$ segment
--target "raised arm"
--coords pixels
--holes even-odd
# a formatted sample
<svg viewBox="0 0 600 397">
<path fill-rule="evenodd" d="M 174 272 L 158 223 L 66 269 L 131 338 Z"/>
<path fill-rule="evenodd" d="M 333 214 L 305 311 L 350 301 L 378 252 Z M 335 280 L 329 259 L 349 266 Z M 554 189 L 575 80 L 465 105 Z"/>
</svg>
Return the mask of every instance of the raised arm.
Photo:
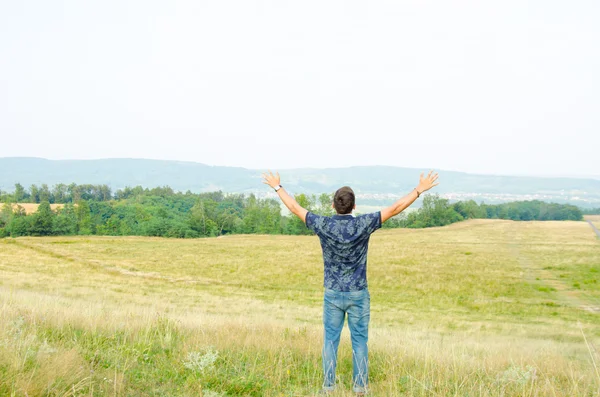
<svg viewBox="0 0 600 397">
<path fill-rule="evenodd" d="M 280 184 L 280 177 L 277 171 L 275 175 L 270 171 L 267 173 L 262 173 L 263 182 L 275 190 L 277 188 L 276 192 L 278 193 L 279 197 L 285 205 L 291 212 L 297 216 L 304 222 L 306 222 L 306 216 L 308 212 L 307 210 L 300 206 L 292 196 L 290 196 Z"/>
<path fill-rule="evenodd" d="M 440 183 L 436 183 L 439 174 L 430 171 L 426 178 L 421 172 L 420 181 L 417 187 L 407 195 L 403 197 L 390 206 L 381 211 L 381 219 L 382 223 L 386 221 L 390 218 L 400 213 L 410 206 L 421 194 Z"/>
</svg>

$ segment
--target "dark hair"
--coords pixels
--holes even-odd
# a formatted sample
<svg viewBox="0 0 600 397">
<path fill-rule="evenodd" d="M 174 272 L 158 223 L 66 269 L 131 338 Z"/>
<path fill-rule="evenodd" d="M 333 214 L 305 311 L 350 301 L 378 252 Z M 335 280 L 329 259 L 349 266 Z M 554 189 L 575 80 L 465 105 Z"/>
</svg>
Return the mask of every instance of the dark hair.
<svg viewBox="0 0 600 397">
<path fill-rule="evenodd" d="M 334 197 L 333 204 L 335 209 L 338 214 L 347 214 L 351 213 L 354 207 L 355 203 L 355 195 L 352 189 L 348 186 L 344 186 L 336 191 Z"/>
</svg>

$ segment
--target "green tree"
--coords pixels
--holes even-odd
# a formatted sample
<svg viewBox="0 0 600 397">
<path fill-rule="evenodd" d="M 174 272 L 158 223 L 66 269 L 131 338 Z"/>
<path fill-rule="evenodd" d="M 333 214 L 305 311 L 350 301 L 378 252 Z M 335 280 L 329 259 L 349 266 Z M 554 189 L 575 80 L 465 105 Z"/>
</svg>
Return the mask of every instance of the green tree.
<svg viewBox="0 0 600 397">
<path fill-rule="evenodd" d="M 59 210 L 56 217 L 54 221 L 54 235 L 76 235 L 78 228 L 78 221 L 76 213 L 75 208 L 72 203 L 67 203 L 63 208 Z"/>
<path fill-rule="evenodd" d="M 70 199 L 71 202 L 76 203 L 80 201 L 82 199 L 81 192 L 78 185 L 74 183 L 71 183 L 67 188 Z"/>
<path fill-rule="evenodd" d="M 4 227 L 9 223 L 13 216 L 13 208 L 12 203 L 8 202 L 2 206 L 2 210 L 0 212 L 0 227 Z"/>
<path fill-rule="evenodd" d="M 418 211 L 414 211 L 408 214 L 403 224 L 411 228 L 419 228 L 440 226 L 444 226 L 462 220 L 463 218 L 459 213 L 455 211 L 454 206 L 450 205 L 448 200 L 441 198 L 437 195 L 425 195 L 422 206 Z"/>
<path fill-rule="evenodd" d="M 50 205 L 48 201 L 43 201 L 38 207 L 37 211 L 31 216 L 31 222 L 29 230 L 30 234 L 34 236 L 45 236 L 52 235 L 54 230 L 54 221 L 55 215 L 52 211 Z"/>
<path fill-rule="evenodd" d="M 15 185 L 14 200 L 15 203 L 24 202 L 28 197 L 28 195 L 24 188 L 20 183 L 16 183 Z"/>
<path fill-rule="evenodd" d="M 54 198 L 51 194 L 50 190 L 47 184 L 42 184 L 39 190 L 39 198 L 40 202 L 47 201 L 50 203 L 54 203 Z"/>
<path fill-rule="evenodd" d="M 112 196 L 110 187 L 106 185 L 101 185 L 98 190 L 99 200 L 104 201 L 108 201 L 112 199 Z"/>
<path fill-rule="evenodd" d="M 32 203 L 40 203 L 40 201 L 39 188 L 34 184 L 33 183 L 30 187 L 30 194 L 29 201 Z"/>
<path fill-rule="evenodd" d="M 218 230 L 218 236 L 223 234 L 231 231 L 235 226 L 237 221 L 239 220 L 238 213 L 234 207 L 230 205 L 225 206 L 221 206 L 220 210 L 217 216 L 216 223 Z"/>
<path fill-rule="evenodd" d="M 332 208 L 333 202 L 333 194 L 329 194 L 323 193 L 318 197 L 319 207 L 317 211 L 319 215 L 330 216 L 334 215 L 335 211 L 333 207 Z"/>
<path fill-rule="evenodd" d="M 30 224 L 31 217 L 23 215 L 19 215 L 19 213 L 15 212 L 6 230 L 11 235 L 9 236 L 14 237 L 25 236 L 29 234 Z"/>
<path fill-rule="evenodd" d="M 93 234 L 93 226 L 89 203 L 87 201 L 83 200 L 77 203 L 75 208 L 75 212 L 77 219 L 77 228 L 78 234 L 83 235 L 89 235 Z"/>
<path fill-rule="evenodd" d="M 288 215 L 289 219 L 285 223 L 285 234 L 302 235 L 308 235 L 312 234 L 312 231 L 308 229 L 303 221 L 296 216 L 291 214 L 292 215 Z M 314 208 L 315 200 L 314 196 L 311 196 L 303 194 L 294 195 L 295 200 L 297 201 L 299 205 L 311 212 L 315 212 Z"/>
<path fill-rule="evenodd" d="M 2 206 L 2 210 L 0 212 L 0 238 L 2 238 L 10 235 L 10 230 L 9 232 L 8 227 L 13 217 L 13 208 L 11 203 L 7 202 Z"/>
<path fill-rule="evenodd" d="M 104 224 L 97 226 L 97 234 L 102 235 L 109 235 L 116 236 L 120 235 L 122 231 L 121 220 L 117 214 L 113 214 Z"/>
<path fill-rule="evenodd" d="M 55 185 L 52 190 L 52 194 L 54 197 L 54 202 L 57 203 L 65 203 L 69 202 L 68 188 L 67 185 L 61 183 L 56 185 Z"/>
<path fill-rule="evenodd" d="M 253 195 L 249 195 L 244 212 L 240 221 L 242 233 L 256 233 L 267 234 L 280 233 L 281 229 L 281 207 L 278 201 L 271 199 L 262 200 L 257 198 Z"/>
<path fill-rule="evenodd" d="M 459 201 L 453 204 L 453 209 L 465 219 L 483 219 L 487 217 L 487 213 L 484 207 L 480 206 L 473 200 L 467 201 Z"/>
<path fill-rule="evenodd" d="M 218 228 L 217 224 L 209 217 L 207 205 L 210 207 L 215 204 L 213 200 L 198 199 L 196 203 L 191 209 L 188 221 L 190 228 L 196 231 L 202 236 L 214 236 L 217 234 Z"/>
</svg>

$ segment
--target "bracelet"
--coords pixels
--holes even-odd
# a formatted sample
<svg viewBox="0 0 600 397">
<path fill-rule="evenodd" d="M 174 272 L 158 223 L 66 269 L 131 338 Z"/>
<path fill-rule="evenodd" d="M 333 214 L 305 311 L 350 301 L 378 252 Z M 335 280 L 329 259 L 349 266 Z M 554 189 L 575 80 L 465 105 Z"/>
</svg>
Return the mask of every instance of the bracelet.
<svg viewBox="0 0 600 397">
<path fill-rule="evenodd" d="M 417 198 L 419 198 L 421 193 L 416 189 L 418 188 L 414 188 L 414 189 L 417 193 Z"/>
</svg>

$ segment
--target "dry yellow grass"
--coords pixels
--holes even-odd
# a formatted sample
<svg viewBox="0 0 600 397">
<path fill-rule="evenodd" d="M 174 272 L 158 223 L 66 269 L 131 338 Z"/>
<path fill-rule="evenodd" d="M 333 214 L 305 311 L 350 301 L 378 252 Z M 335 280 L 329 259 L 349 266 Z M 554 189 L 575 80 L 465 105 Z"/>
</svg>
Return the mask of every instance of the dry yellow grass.
<svg viewBox="0 0 600 397">
<path fill-rule="evenodd" d="M 71 386 L 88 395 L 198 395 L 200 387 L 234 395 L 308 395 L 320 386 L 322 267 L 319 243 L 315 237 L 279 236 L 229 236 L 217 239 L 180 240 L 152 238 L 78 237 L 25 238 L 0 240 L 0 366 L 9 364 L 10 385 L 5 389 L 19 394 L 40 395 L 50 383 L 58 395 Z M 372 236 L 369 261 L 369 281 L 372 298 L 371 375 L 373 395 L 488 395 L 573 396 L 594 394 L 600 385 L 594 367 L 584 334 L 592 345 L 600 344 L 599 242 L 586 222 L 518 222 L 482 220 L 423 230 L 381 230 Z M 193 375 L 181 365 L 187 353 L 212 345 L 222 357 L 211 373 Z M 340 375 L 345 385 L 338 394 L 346 395 L 351 368 L 348 335 L 345 329 L 340 350 Z M 44 341 L 57 351 L 45 354 Z"/>
<path fill-rule="evenodd" d="M 18 204 L 13 204 L 13 209 L 15 209 L 16 210 L 19 206 L 23 208 L 25 211 L 27 215 L 37 212 L 37 210 L 39 206 L 39 204 L 33 203 L 16 203 Z M 51 209 L 54 211 L 63 207 L 64 207 L 64 204 L 50 204 Z"/>
</svg>

